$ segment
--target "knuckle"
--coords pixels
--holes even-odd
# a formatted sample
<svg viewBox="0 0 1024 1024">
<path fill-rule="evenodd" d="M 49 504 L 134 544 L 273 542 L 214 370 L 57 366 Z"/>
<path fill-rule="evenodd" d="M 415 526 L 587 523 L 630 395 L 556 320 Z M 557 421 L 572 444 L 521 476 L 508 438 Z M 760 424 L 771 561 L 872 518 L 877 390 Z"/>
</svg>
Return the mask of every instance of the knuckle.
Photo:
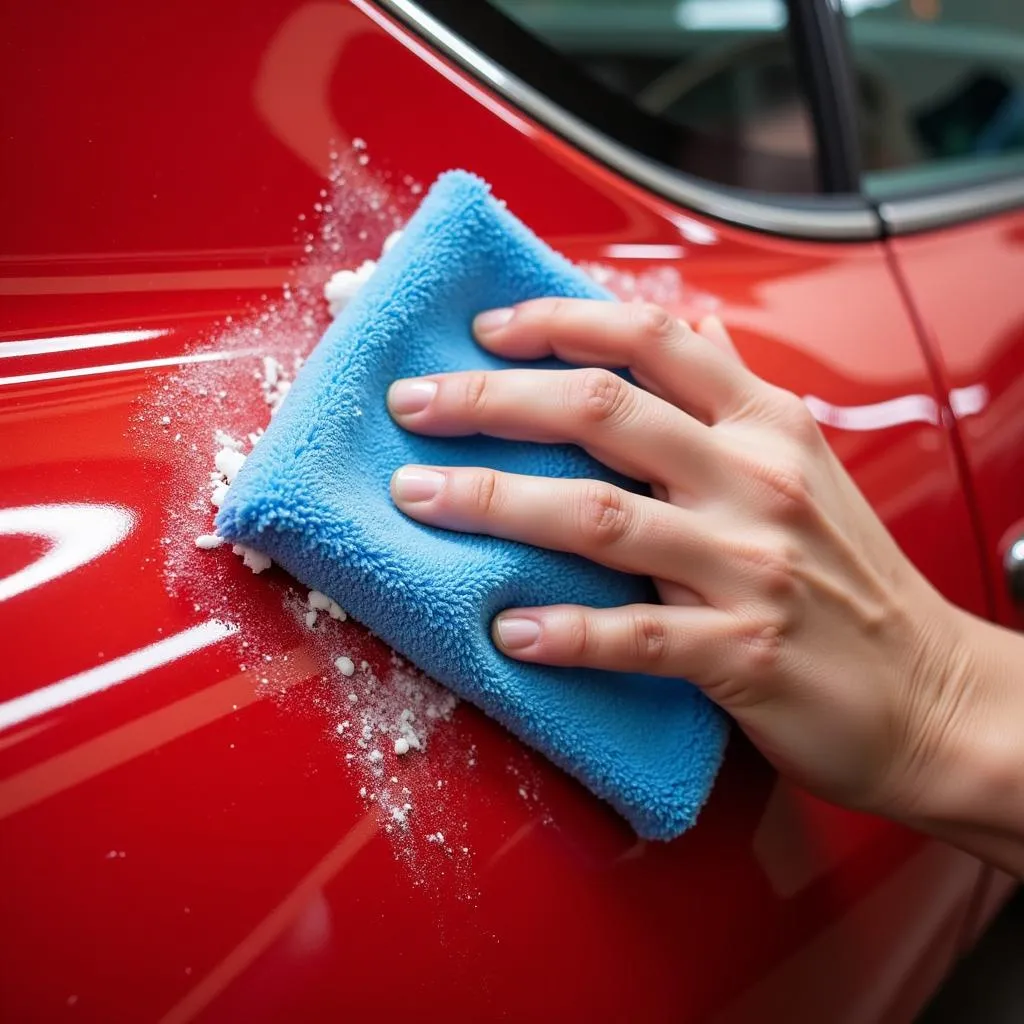
<svg viewBox="0 0 1024 1024">
<path fill-rule="evenodd" d="M 774 398 L 775 410 L 780 423 L 787 434 L 803 446 L 812 447 L 822 442 L 822 436 L 817 422 L 804 400 L 792 392 L 779 389 Z"/>
<path fill-rule="evenodd" d="M 486 372 L 480 371 L 467 371 L 463 377 L 463 402 L 467 411 L 474 413 L 482 412 L 486 404 L 488 388 L 488 376 Z"/>
<path fill-rule="evenodd" d="M 579 513 L 579 527 L 584 539 L 594 546 L 602 547 L 614 544 L 622 540 L 628 530 L 629 524 L 621 492 L 611 485 L 596 483 L 588 485 L 581 491 Z"/>
<path fill-rule="evenodd" d="M 741 671 L 747 678 L 761 680 L 769 679 L 780 670 L 786 642 L 786 625 L 778 616 L 763 614 L 753 620 L 744 624 L 740 629 L 741 655 Z"/>
<path fill-rule="evenodd" d="M 655 616 L 640 612 L 633 619 L 631 625 L 631 640 L 633 657 L 641 664 L 658 664 L 665 660 L 669 647 L 667 630 L 664 623 Z"/>
<path fill-rule="evenodd" d="M 624 380 L 608 370 L 596 369 L 576 371 L 570 384 L 570 404 L 587 419 L 593 422 L 607 422 L 618 417 L 628 399 L 628 385 Z"/>
<path fill-rule="evenodd" d="M 473 472 L 469 477 L 467 491 L 468 503 L 472 509 L 480 515 L 486 517 L 493 516 L 498 512 L 500 503 L 500 494 L 498 474 L 494 470 L 485 469 Z"/>
<path fill-rule="evenodd" d="M 568 659 L 573 662 L 582 660 L 590 651 L 592 644 L 592 639 L 587 618 L 582 612 L 575 612 L 567 618 L 565 625 L 565 652 Z"/>
<path fill-rule="evenodd" d="M 815 506 L 809 462 L 800 451 L 794 452 L 772 453 L 768 456 L 745 455 L 727 460 L 727 470 L 734 478 L 749 481 L 766 522 L 786 525 L 805 522 Z"/>
<path fill-rule="evenodd" d="M 790 606 L 799 586 L 801 556 L 796 546 L 787 540 L 772 543 L 748 549 L 747 557 L 753 568 L 755 589 L 760 598 L 766 601 L 782 626 L 788 625 L 786 618 L 786 609 Z"/>
<path fill-rule="evenodd" d="M 519 313 L 532 320 L 545 321 L 558 318 L 563 315 L 566 309 L 566 304 L 564 299 L 556 297 L 543 297 L 525 302 L 519 308 Z"/>
<path fill-rule="evenodd" d="M 631 317 L 640 340 L 649 343 L 656 343 L 675 336 L 679 329 L 679 323 L 669 312 L 659 305 L 648 302 L 634 304 L 631 310 Z"/>
<path fill-rule="evenodd" d="M 806 470 L 800 465 L 792 462 L 765 468 L 762 479 L 769 493 L 772 516 L 777 521 L 788 523 L 801 520 L 811 511 L 813 503 L 809 478 Z"/>
</svg>

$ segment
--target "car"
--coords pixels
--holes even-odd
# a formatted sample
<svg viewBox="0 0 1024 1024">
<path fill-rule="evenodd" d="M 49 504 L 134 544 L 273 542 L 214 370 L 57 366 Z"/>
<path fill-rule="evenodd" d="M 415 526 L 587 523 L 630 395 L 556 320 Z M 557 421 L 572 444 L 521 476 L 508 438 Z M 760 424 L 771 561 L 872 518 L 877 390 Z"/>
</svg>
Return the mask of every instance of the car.
<svg viewBox="0 0 1024 1024">
<path fill-rule="evenodd" d="M 456 166 L 481 174 L 522 221 L 626 300 L 643 297 L 686 319 L 717 311 L 753 370 L 804 397 L 830 442 L 901 546 L 942 593 L 971 612 L 1020 629 L 1024 522 L 1024 14 L 997 1 L 709 0 L 466 4 L 404 0 L 185 0 L 173 5 L 110 0 L 100 5 L 7 4 L 3 11 L 0 296 L 0 845 L 3 867 L 0 1011 L 5 1020 L 322 1021 L 385 1013 L 430 1021 L 544 1020 L 894 1024 L 911 1021 L 1012 890 L 1012 879 L 970 856 L 891 822 L 831 806 L 782 780 L 735 729 L 720 777 L 697 825 L 673 843 L 641 842 L 610 809 L 466 703 L 458 704 L 369 633 L 274 569 L 256 574 L 227 550 L 195 547 L 212 522 L 211 493 L 253 443 L 329 318 L 321 288 L 334 271 L 373 260 L 437 174 Z M 426 749 L 364 762 L 406 710 Z"/>
</svg>

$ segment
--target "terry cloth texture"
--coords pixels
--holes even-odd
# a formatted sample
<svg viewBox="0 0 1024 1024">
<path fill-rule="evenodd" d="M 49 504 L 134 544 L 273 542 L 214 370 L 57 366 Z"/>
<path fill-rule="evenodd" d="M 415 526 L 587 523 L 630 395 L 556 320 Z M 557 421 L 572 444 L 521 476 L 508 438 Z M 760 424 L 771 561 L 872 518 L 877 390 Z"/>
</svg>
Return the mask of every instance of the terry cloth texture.
<svg viewBox="0 0 1024 1024">
<path fill-rule="evenodd" d="M 584 273 L 548 247 L 492 197 L 484 181 L 456 170 L 441 176 L 373 276 L 333 323 L 302 369 L 282 406 L 230 489 L 215 524 L 220 535 L 264 551 L 306 586 L 325 592 L 421 669 L 488 713 L 617 808 L 643 838 L 672 839 L 693 824 L 719 769 L 727 736 L 727 721 L 691 684 L 677 679 L 522 664 L 500 654 L 489 637 L 492 617 L 503 608 L 567 602 L 607 607 L 656 600 L 650 583 L 571 556 L 488 537 L 448 532 L 418 524 L 397 511 L 389 497 L 389 477 L 403 463 L 481 466 L 548 477 L 603 478 L 638 490 L 573 446 L 550 446 L 477 437 L 434 439 L 413 435 L 394 425 L 385 406 L 386 389 L 394 379 L 439 372 L 510 367 L 474 343 L 470 323 L 477 312 L 543 296 L 611 298 Z M 549 359 L 534 365 L 565 368 Z"/>
</svg>

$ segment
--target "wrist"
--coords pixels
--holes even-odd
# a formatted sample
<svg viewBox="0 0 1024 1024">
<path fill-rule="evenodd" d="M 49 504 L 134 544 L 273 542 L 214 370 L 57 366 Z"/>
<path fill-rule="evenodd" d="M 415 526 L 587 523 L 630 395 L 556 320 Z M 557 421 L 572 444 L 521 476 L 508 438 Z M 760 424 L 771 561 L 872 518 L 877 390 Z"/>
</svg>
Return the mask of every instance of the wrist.
<svg viewBox="0 0 1024 1024">
<path fill-rule="evenodd" d="M 955 842 L 959 831 L 1024 836 L 1024 746 L 1020 739 L 1024 716 L 1024 673 L 1019 636 L 947 604 L 934 639 L 938 651 L 934 687 L 916 687 L 925 697 L 914 744 L 922 755 L 910 776 L 914 781 L 903 817 L 906 823 Z"/>
</svg>

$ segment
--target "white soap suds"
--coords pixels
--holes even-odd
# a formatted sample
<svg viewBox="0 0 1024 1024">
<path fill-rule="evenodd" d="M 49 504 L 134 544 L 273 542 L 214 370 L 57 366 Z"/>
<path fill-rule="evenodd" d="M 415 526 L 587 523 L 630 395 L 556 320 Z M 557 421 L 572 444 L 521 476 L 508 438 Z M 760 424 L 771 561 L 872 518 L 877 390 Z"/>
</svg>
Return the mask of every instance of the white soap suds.
<svg viewBox="0 0 1024 1024">
<path fill-rule="evenodd" d="M 344 656 L 340 656 L 335 661 L 335 667 L 343 676 L 350 677 L 355 674 L 355 665 L 351 658 Z"/>
<path fill-rule="evenodd" d="M 243 564 L 255 574 L 259 574 L 272 566 L 272 561 L 268 556 L 249 547 L 239 544 L 234 544 L 232 548 L 233 553 L 243 558 Z"/>
<path fill-rule="evenodd" d="M 260 382 L 260 387 L 264 400 L 269 407 L 271 416 L 275 415 L 290 390 L 292 382 L 286 374 L 282 364 L 275 356 L 266 355 L 262 359 L 263 368 L 262 375 L 257 370 L 257 376 Z"/>
<path fill-rule="evenodd" d="M 348 303 L 376 269 L 375 257 L 393 246 L 422 186 L 410 178 L 377 182 L 357 159 L 346 165 L 341 158 L 297 240 L 305 256 L 278 290 L 267 287 L 258 304 L 233 310 L 203 344 L 210 361 L 189 364 L 167 376 L 154 401 L 139 409 L 139 427 L 172 453 L 179 493 L 167 513 L 169 525 L 159 553 L 168 590 L 204 611 L 238 621 L 244 661 L 261 669 L 245 675 L 264 696 L 306 709 L 312 699 L 324 714 L 323 733 L 337 749 L 339 769 L 357 791 L 379 805 L 396 853 L 412 866 L 426 847 L 426 834 L 467 842 L 470 813 L 458 804 L 464 795 L 435 787 L 437 772 L 465 772 L 465 754 L 448 728 L 456 698 L 395 655 L 390 659 L 379 641 L 351 624 L 342 605 L 322 592 L 299 589 L 280 572 L 258 586 L 225 568 L 232 560 L 210 551 L 227 544 L 253 572 L 262 573 L 272 565 L 270 557 L 245 545 L 222 542 L 211 520 L 229 498 L 231 486 L 272 416 L 286 399 L 296 373 L 333 316 Z M 284 640 L 279 614 L 282 604 L 297 632 Z M 306 665 L 300 681 L 286 663 L 288 650 Z M 346 673 L 337 665 L 339 649 L 346 652 Z M 159 435 L 155 423 L 176 429 Z M 178 430 L 181 444 L 170 443 Z"/>
<path fill-rule="evenodd" d="M 223 476 L 229 485 L 233 483 L 246 458 L 244 454 L 237 449 L 225 446 L 220 449 L 215 456 L 214 461 L 216 468 Z"/>
<path fill-rule="evenodd" d="M 355 270 L 346 269 L 335 272 L 325 284 L 323 291 L 331 317 L 335 317 L 351 302 L 362 286 L 372 275 L 376 269 L 376 260 L 366 260 Z"/>
<path fill-rule="evenodd" d="M 232 448 L 240 451 L 242 448 L 242 442 L 232 436 L 223 430 L 218 428 L 214 432 L 214 440 L 216 444 L 223 448 L 224 447 Z"/>
</svg>

